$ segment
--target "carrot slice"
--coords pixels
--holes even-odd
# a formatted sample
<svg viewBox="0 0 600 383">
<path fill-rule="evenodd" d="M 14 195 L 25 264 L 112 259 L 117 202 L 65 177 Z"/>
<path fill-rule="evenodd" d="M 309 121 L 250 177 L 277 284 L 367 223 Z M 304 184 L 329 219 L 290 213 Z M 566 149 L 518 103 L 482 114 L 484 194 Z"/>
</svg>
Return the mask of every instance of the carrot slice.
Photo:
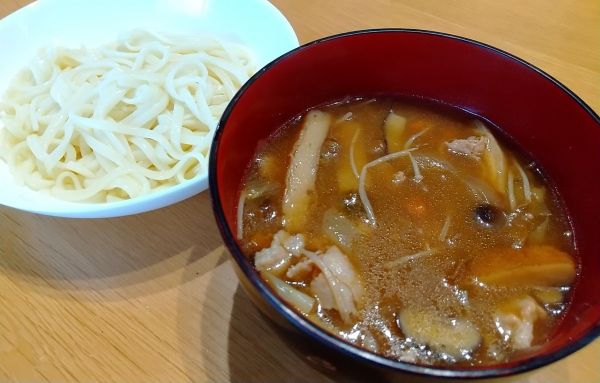
<svg viewBox="0 0 600 383">
<path fill-rule="evenodd" d="M 541 246 L 532 246 L 517 250 L 511 248 L 501 249 L 495 249 L 475 259 L 470 266 L 470 270 L 477 281 L 489 285 L 516 286 L 559 286 L 571 283 L 576 276 L 576 267 L 573 258 L 566 253 L 550 246 L 543 245 Z"/>
</svg>

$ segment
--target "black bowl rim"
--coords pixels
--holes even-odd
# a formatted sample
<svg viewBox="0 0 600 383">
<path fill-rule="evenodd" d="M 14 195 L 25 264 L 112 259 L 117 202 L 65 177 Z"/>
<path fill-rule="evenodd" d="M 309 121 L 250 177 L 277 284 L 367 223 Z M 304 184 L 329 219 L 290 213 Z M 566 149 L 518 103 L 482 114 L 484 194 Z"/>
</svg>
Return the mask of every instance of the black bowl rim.
<svg viewBox="0 0 600 383">
<path fill-rule="evenodd" d="M 577 95 L 553 77 L 535 66 L 505 51 L 475 40 L 447 33 L 427 30 L 400 28 L 377 28 L 351 31 L 324 37 L 302 45 L 280 56 L 262 68 L 247 81 L 234 96 L 224 112 L 217 126 L 210 151 L 209 162 L 209 185 L 214 215 L 222 237 L 241 270 L 266 301 L 281 315 L 297 329 L 328 348 L 337 350 L 353 359 L 359 358 L 371 365 L 394 371 L 430 377 L 480 379 L 506 376 L 526 372 L 546 365 L 561 359 L 579 350 L 600 335 L 600 322 L 591 327 L 585 335 L 555 352 L 546 356 L 529 358 L 515 366 L 502 368 L 470 369 L 451 369 L 444 367 L 428 366 L 393 360 L 361 349 L 323 330 L 293 310 L 280 298 L 262 280 L 254 268 L 241 251 L 227 225 L 219 197 L 219 188 L 217 182 L 217 153 L 222 133 L 229 117 L 238 100 L 252 84 L 271 68 L 288 57 L 297 54 L 313 45 L 337 39 L 358 35 L 380 33 L 392 33 L 424 34 L 463 42 L 505 57 L 537 73 L 567 94 L 594 119 L 600 128 L 600 117 Z"/>
</svg>

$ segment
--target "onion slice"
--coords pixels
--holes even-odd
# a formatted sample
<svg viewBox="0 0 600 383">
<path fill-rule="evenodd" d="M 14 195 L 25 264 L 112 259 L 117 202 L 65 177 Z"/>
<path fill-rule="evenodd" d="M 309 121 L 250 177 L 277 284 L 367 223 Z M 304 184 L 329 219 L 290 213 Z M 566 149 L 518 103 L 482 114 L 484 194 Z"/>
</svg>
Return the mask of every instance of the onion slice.
<svg viewBox="0 0 600 383">
<path fill-rule="evenodd" d="M 305 315 L 311 312 L 315 302 L 314 298 L 300 291 L 268 272 L 262 272 L 261 275 L 280 296 L 288 303 Z"/>
</svg>

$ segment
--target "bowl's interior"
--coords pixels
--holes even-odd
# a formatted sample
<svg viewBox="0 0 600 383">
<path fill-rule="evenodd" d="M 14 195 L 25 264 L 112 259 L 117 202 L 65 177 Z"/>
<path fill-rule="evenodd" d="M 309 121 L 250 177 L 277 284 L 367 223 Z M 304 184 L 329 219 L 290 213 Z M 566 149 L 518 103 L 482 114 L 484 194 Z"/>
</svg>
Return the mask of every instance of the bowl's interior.
<svg viewBox="0 0 600 383">
<path fill-rule="evenodd" d="M 288 120 L 311 107 L 348 96 L 366 96 L 378 94 L 395 94 L 412 95 L 437 100 L 466 109 L 495 123 L 536 159 L 563 198 L 572 221 L 581 268 L 570 308 L 551 341 L 538 350 L 527 362 L 517 361 L 493 367 L 508 370 L 518 365 L 520 370 L 542 365 L 576 350 L 597 335 L 600 329 L 600 240 L 597 234 L 600 220 L 600 120 L 589 108 L 562 86 L 534 68 L 500 51 L 466 40 L 433 33 L 413 31 L 381 31 L 369 33 L 357 33 L 310 44 L 280 59 L 249 83 L 221 122 L 217 145 L 213 150 L 214 197 L 219 199 L 222 210 L 216 210 L 218 219 L 224 219 L 226 240 L 238 262 L 246 263 L 230 233 L 235 230 L 238 190 L 244 172 L 259 142 Z"/>
</svg>

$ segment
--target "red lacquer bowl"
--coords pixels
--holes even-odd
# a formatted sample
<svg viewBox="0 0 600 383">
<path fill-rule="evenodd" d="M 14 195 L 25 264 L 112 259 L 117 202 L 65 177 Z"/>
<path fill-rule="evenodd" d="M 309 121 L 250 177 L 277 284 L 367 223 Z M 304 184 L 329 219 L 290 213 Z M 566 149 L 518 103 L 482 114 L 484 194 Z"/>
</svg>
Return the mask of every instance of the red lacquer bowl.
<svg viewBox="0 0 600 383">
<path fill-rule="evenodd" d="M 242 284 L 260 306 L 298 331 L 316 348 L 327 350 L 321 354 L 333 369 L 343 369 L 343 365 L 356 365 L 381 373 L 380 377 L 397 377 L 404 374 L 460 378 L 498 377 L 527 371 L 550 363 L 569 355 L 593 340 L 600 332 L 600 118 L 579 98 L 564 86 L 537 68 L 505 52 L 481 43 L 459 37 L 427 31 L 386 29 L 354 32 L 326 38 L 305 45 L 279 58 L 257 73 L 236 95 L 220 121 L 210 154 L 210 184 L 215 216 L 222 235 L 235 261 Z M 562 197 L 571 218 L 580 267 L 570 307 L 551 340 L 532 355 L 507 363 L 469 368 L 431 367 L 390 360 L 355 347 L 319 329 L 287 306 L 262 281 L 240 249 L 235 239 L 238 193 L 243 175 L 255 152 L 258 143 L 292 118 L 315 106 L 350 96 L 371 96 L 379 94 L 411 95 L 435 100 L 470 111 L 498 126 L 539 163 Z"/>
</svg>

